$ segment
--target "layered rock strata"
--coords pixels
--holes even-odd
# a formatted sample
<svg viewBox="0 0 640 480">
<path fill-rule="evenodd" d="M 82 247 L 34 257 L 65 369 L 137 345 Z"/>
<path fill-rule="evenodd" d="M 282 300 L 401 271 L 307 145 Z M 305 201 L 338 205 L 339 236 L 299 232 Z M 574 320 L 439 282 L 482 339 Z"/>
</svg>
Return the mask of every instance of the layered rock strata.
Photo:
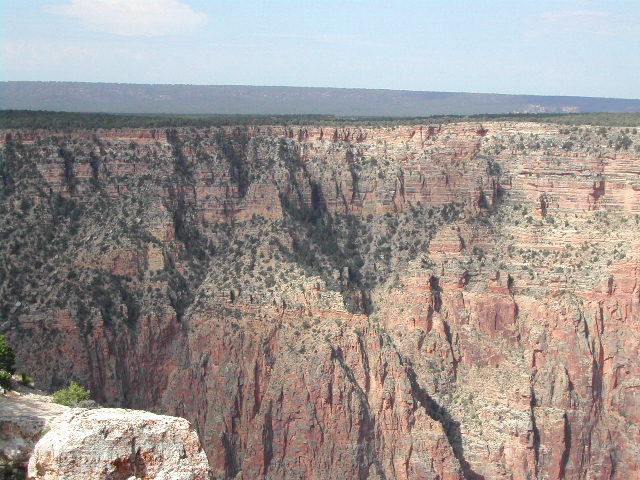
<svg viewBox="0 0 640 480">
<path fill-rule="evenodd" d="M 640 135 L 632 129 L 554 126 L 522 123 L 462 124 L 405 127 L 339 128 L 272 127 L 54 132 L 6 130 L 3 134 L 1 328 L 16 348 L 19 367 L 53 389 L 72 378 L 91 389 L 102 403 L 155 410 L 187 418 L 197 428 L 216 478 L 579 479 L 627 479 L 640 473 L 640 248 Z"/>
</svg>

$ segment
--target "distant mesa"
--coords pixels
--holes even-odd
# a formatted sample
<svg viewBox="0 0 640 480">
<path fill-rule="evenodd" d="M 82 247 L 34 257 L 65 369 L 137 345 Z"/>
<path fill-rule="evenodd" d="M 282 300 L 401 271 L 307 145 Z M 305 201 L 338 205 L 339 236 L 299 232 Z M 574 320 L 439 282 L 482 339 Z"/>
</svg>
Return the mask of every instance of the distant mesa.
<svg viewBox="0 0 640 480">
<path fill-rule="evenodd" d="M 625 99 L 590 97 L 521 95 L 367 89 L 260 86 L 203 85 L 155 85 L 103 83 L 0 81 L 0 109 L 120 113 L 177 114 L 311 114 L 394 117 L 423 116 L 443 114 L 558 113 L 603 112 L 640 112 L 640 99 Z"/>
</svg>

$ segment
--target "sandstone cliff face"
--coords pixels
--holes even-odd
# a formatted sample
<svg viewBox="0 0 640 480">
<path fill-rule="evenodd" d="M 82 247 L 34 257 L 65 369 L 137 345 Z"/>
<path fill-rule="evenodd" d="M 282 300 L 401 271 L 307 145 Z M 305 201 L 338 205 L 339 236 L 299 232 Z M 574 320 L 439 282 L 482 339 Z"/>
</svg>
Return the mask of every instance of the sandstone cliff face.
<svg viewBox="0 0 640 480">
<path fill-rule="evenodd" d="M 1 327 L 17 350 L 19 367 L 54 388 L 72 377 L 92 390 L 106 404 L 143 408 L 184 416 L 196 426 L 216 478 L 581 479 L 629 478 L 640 473 L 640 248 L 640 136 L 632 131 L 589 127 L 563 128 L 522 123 L 499 123 L 383 128 L 298 128 L 268 127 L 55 133 L 38 131 L 3 132 Z"/>
</svg>

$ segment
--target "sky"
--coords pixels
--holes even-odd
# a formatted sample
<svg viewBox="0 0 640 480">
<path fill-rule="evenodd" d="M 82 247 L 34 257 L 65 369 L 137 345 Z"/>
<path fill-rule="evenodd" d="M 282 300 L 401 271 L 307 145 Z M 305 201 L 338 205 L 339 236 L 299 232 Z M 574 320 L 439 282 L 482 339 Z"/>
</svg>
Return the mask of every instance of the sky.
<svg viewBox="0 0 640 480">
<path fill-rule="evenodd" d="M 640 0 L 587 1 L 583 0 L 425 0 L 419 1 L 329 0 L 0 0 L 0 80 L 67 81 L 220 85 L 268 85 L 395 89 L 412 90 L 640 98 Z"/>
</svg>

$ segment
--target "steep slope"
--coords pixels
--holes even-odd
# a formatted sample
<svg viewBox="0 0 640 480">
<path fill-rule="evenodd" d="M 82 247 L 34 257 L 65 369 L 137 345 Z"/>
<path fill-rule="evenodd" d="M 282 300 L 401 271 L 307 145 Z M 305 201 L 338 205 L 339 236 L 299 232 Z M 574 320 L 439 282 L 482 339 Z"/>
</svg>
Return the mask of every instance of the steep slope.
<svg viewBox="0 0 640 480">
<path fill-rule="evenodd" d="M 53 389 L 72 377 L 91 389 L 106 404 L 150 409 L 187 418 L 194 423 L 218 478 L 442 478 L 593 479 L 626 478 L 640 470 L 640 363 L 640 248 L 640 135 L 628 129 L 498 123 L 379 128 L 287 128 L 279 127 L 51 132 L 3 131 L 0 326 L 16 349 L 19 366 Z"/>
</svg>

